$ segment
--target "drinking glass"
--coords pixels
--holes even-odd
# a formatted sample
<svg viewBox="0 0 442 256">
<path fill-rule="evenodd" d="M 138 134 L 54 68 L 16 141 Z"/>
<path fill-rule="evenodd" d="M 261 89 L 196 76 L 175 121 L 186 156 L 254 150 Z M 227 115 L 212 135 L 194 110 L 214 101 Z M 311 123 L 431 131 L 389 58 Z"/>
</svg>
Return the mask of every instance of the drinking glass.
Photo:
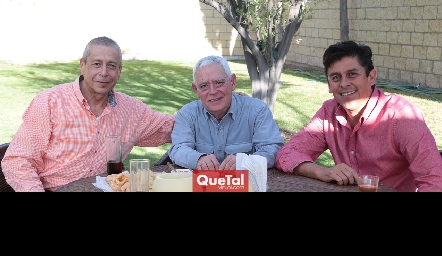
<svg viewBox="0 0 442 256">
<path fill-rule="evenodd" d="M 106 155 L 107 165 L 107 173 L 108 175 L 121 173 L 123 171 L 122 152 L 122 143 L 121 136 L 119 135 L 107 135 L 105 138 Z"/>
<path fill-rule="evenodd" d="M 130 159 L 130 168 L 129 173 L 130 191 L 133 192 L 149 192 L 150 176 L 150 163 L 149 159 Z"/>
<path fill-rule="evenodd" d="M 357 182 L 358 182 L 358 186 L 359 192 L 377 192 L 378 189 L 379 177 L 374 175 L 361 175 L 360 177 L 359 175 Z"/>
</svg>

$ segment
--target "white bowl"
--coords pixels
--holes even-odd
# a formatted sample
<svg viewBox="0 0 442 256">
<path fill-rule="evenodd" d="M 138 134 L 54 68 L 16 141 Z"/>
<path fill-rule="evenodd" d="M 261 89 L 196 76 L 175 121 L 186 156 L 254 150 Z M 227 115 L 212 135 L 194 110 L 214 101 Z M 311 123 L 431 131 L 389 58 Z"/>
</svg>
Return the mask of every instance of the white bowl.
<svg viewBox="0 0 442 256">
<path fill-rule="evenodd" d="M 193 192 L 192 183 L 192 172 L 175 172 L 173 173 L 165 173 L 157 175 L 153 183 L 152 188 L 152 192 Z"/>
</svg>

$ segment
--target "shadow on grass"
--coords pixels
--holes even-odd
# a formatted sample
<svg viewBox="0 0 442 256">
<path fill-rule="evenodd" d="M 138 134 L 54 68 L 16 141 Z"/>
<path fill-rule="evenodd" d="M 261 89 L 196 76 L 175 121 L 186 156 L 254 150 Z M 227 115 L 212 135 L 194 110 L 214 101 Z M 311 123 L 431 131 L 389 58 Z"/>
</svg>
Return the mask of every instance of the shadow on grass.
<svg viewBox="0 0 442 256">
<path fill-rule="evenodd" d="M 193 70 L 192 65 L 183 65 L 173 62 L 167 62 L 131 60 L 124 60 L 121 78 L 114 89 L 139 99 L 155 110 L 163 113 L 174 114 L 185 104 L 197 99 L 196 95 L 191 88 Z M 275 106 L 275 118 L 283 134 L 287 134 L 285 141 L 310 121 L 314 113 L 321 105 L 325 97 L 330 97 L 323 78 L 320 71 L 314 71 L 308 70 L 304 72 L 285 68 L 282 75 L 283 85 L 278 92 L 277 102 L 281 106 Z M 20 93 L 35 94 L 45 89 L 60 84 L 74 81 L 80 74 L 80 68 L 79 61 L 64 63 L 57 63 L 26 65 L 12 65 L 0 63 L 0 77 L 6 81 L 3 85 L 19 89 Z M 245 92 L 251 96 L 252 89 L 251 84 L 244 61 L 232 61 L 231 69 L 237 74 L 237 91 Z M 144 150 L 134 148 L 133 153 L 126 159 L 149 157 L 153 165 L 171 145 L 167 144 L 160 147 Z M 324 152 L 317 161 L 325 166 L 330 165 L 332 158 L 329 152 Z M 387 88 L 381 88 L 387 92 L 394 92 L 398 94 L 407 94 L 400 91 Z M 427 99 L 426 95 L 412 95 L 420 98 Z M 17 113 L 15 118 L 20 118 L 23 113 Z M 10 137 L 4 141 L 10 141 Z"/>
</svg>

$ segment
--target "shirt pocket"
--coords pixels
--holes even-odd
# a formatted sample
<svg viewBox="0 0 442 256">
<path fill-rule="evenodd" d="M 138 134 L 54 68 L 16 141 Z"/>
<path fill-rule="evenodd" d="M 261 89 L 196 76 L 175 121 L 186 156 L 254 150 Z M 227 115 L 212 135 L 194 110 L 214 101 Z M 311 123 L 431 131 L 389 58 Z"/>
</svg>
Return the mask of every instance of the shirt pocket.
<svg viewBox="0 0 442 256">
<path fill-rule="evenodd" d="M 214 152 L 214 146 L 210 144 L 206 144 L 196 143 L 196 150 L 201 153 L 208 154 L 213 154 Z"/>
<path fill-rule="evenodd" d="M 253 143 L 241 143 L 241 144 L 237 144 L 227 145 L 225 149 L 226 154 L 232 154 L 234 155 L 238 153 L 244 153 L 249 154 L 253 153 L 252 150 Z"/>
</svg>

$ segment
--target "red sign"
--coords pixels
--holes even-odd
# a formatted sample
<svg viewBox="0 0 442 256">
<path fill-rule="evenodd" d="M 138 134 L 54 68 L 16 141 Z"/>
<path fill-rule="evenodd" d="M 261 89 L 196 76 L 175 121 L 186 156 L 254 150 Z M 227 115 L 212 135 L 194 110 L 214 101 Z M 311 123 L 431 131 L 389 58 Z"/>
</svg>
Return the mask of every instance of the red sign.
<svg viewBox="0 0 442 256">
<path fill-rule="evenodd" d="M 249 192 L 249 187 L 248 170 L 193 170 L 192 174 L 193 192 Z"/>
</svg>

